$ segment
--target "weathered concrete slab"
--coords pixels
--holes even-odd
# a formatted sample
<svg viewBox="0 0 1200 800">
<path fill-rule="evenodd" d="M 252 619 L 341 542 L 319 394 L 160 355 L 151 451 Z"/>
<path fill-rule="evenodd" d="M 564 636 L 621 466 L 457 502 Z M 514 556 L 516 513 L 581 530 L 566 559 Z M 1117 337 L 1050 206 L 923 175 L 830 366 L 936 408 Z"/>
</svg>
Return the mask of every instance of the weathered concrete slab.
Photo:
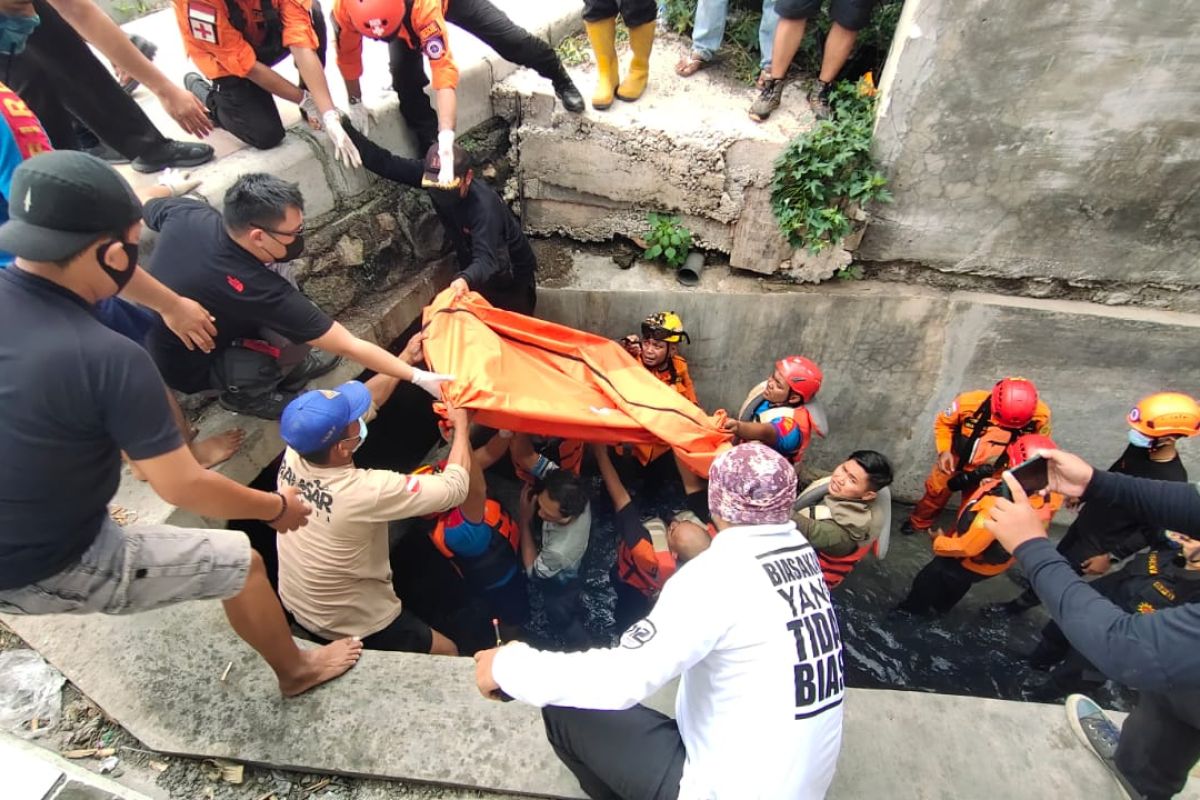
<svg viewBox="0 0 1200 800">
<path fill-rule="evenodd" d="M 4 617 L 4 621 L 60 668 L 80 689 L 152 749 L 174 754 L 221 757 L 281 767 L 420 781 L 553 797 L 582 798 L 576 783 L 547 745 L 537 710 L 522 705 L 485 702 L 474 690 L 472 661 L 370 651 L 347 676 L 297 699 L 280 699 L 268 669 L 230 631 L 216 602 L 188 604 L 132 617 Z M 847 702 L 847 731 L 838 774 L 830 797 L 836 800 L 881 797 L 908 799 L 982 797 L 1018 800 L 1061 800 L 1068 797 L 1119 800 L 1122 796 L 1105 771 L 1073 737 L 1060 707 L 894 691 L 851 690 Z M 234 665 L 225 684 L 219 679 L 229 661 Z M 670 709 L 669 697 L 661 696 L 653 705 Z"/>
<path fill-rule="evenodd" d="M 8 800 L 151 800 L 147 796 L 121 785 L 107 777 L 94 773 L 51 752 L 7 734 L 0 733 L 0 771 L 4 784 L 3 796 Z"/>
<path fill-rule="evenodd" d="M 1168 388 L 1195 393 L 1200 385 L 1200 368 L 1191 354 L 1200 329 L 1200 316 L 1071 302 L 941 291 L 890 283 L 845 283 L 810 289 L 764 281 L 710 267 L 696 290 L 681 289 L 666 268 L 640 263 L 626 272 L 604 257 L 576 253 L 574 274 L 557 289 L 540 291 L 538 315 L 612 337 L 634 331 L 647 314 L 667 307 L 680 312 L 692 341 L 684 347 L 703 407 L 738 409 L 750 387 L 763 379 L 775 358 L 796 350 L 821 363 L 826 376 L 820 397 L 830 419 L 832 434 L 814 445 L 810 458 L 817 467 L 831 468 L 854 449 L 871 448 L 889 454 L 897 471 L 896 497 L 914 501 L 934 456 L 932 419 L 961 390 L 989 387 L 1004 375 L 1023 375 L 1035 381 L 1052 409 L 1055 440 L 1097 464 L 1107 465 L 1125 448 L 1125 413 L 1140 396 Z"/>
<path fill-rule="evenodd" d="M 762 203 L 753 204 L 748 194 L 769 184 L 775 158 L 791 136 L 811 126 L 814 120 L 800 85 L 788 85 L 782 108 L 763 124 L 752 123 L 747 113 L 755 92 L 713 69 L 683 80 L 672 68 L 689 44 L 673 35 L 659 33 L 651 59 L 651 79 L 646 93 L 635 103 L 616 103 L 606 111 L 587 110 L 582 116 L 565 113 L 553 104 L 549 88 L 530 74 L 517 73 L 496 87 L 494 109 L 512 121 L 527 229 L 537 233 L 562 233 L 578 240 L 593 241 L 643 233 L 648 210 L 677 212 L 703 247 L 729 252 L 733 246 L 733 228 L 752 205 L 747 227 L 758 227 Z M 591 63 L 571 70 L 582 91 L 589 96 L 597 76 Z M 775 272 L 791 250 L 785 250 L 764 272 Z M 738 259 L 750 259 L 744 243 L 738 250 Z"/>
<path fill-rule="evenodd" d="M 1126 303 L 1148 283 L 1178 288 L 1174 308 L 1197 309 L 1194 288 L 1200 281 L 1196 257 L 1200 210 L 1194 191 L 1200 172 L 1200 91 L 1194 83 L 1178 83 L 1179 74 L 1193 74 L 1200 63 L 1200 17 L 1189 2 L 1156 3 L 1154 15 L 1128 15 L 1106 0 L 1079 0 L 1048 6 L 1038 0 L 927 0 L 907 3 L 885 71 L 876 149 L 890 176 L 895 202 L 878 208 L 862 249 L 865 258 L 913 260 L 948 271 L 1007 278 L 1051 278 L 1075 282 L 1110 282 L 1127 287 Z"/>
</svg>

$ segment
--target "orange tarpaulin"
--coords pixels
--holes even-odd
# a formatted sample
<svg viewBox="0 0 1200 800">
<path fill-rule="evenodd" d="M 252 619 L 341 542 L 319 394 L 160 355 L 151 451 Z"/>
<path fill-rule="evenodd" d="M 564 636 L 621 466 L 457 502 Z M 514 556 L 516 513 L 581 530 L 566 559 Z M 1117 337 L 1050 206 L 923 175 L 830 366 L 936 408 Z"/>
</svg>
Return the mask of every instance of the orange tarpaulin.
<svg viewBox="0 0 1200 800">
<path fill-rule="evenodd" d="M 603 443 L 665 443 L 673 447 L 689 468 L 706 477 L 712 459 L 731 437 L 720 429 L 725 412 L 710 416 L 656 378 L 616 342 L 585 332 L 493 307 L 474 292 L 455 300 L 448 289 L 437 296 L 424 311 L 425 353 L 433 370 L 454 375 L 456 379 L 443 388 L 447 401 L 473 411 L 476 422 L 494 428 Z"/>
</svg>

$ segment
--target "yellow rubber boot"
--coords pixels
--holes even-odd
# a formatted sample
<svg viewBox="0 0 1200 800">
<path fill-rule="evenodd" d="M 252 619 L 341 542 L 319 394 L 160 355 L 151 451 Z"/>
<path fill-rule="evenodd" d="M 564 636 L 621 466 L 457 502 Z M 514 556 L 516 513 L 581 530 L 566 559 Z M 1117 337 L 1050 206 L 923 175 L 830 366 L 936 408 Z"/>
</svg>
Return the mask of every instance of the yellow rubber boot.
<svg viewBox="0 0 1200 800">
<path fill-rule="evenodd" d="M 616 96 L 625 101 L 635 101 L 644 93 L 649 77 L 649 61 L 656 28 L 656 21 L 653 20 L 629 30 L 630 43 L 633 55 L 627 76 L 617 89 Z"/>
<path fill-rule="evenodd" d="M 616 88 L 619 82 L 618 61 L 615 39 L 616 35 L 616 17 L 585 23 L 588 36 L 596 59 L 598 78 L 592 101 L 593 109 L 604 110 L 612 105 Z"/>
</svg>

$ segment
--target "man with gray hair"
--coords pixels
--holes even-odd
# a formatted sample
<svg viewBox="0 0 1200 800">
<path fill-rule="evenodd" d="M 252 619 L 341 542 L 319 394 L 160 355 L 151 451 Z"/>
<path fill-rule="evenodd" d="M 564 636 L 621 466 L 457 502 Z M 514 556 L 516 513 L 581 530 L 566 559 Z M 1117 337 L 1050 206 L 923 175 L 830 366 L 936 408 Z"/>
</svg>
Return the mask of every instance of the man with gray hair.
<svg viewBox="0 0 1200 800">
<path fill-rule="evenodd" d="M 216 348 L 210 353 L 186 349 L 160 319 L 147 337 L 147 346 L 169 387 L 187 394 L 217 389 L 221 404 L 230 410 L 275 420 L 308 381 L 333 369 L 338 359 L 312 353 L 311 346 L 352 360 L 373 371 L 413 382 L 438 398 L 440 383 L 450 378 L 417 368 L 374 344 L 358 338 L 326 314 L 273 267 L 298 259 L 304 249 L 304 201 L 298 185 L 265 173 L 242 174 L 226 193 L 222 213 L 201 201 L 187 198 L 158 198 L 144 205 L 144 222 L 160 234 L 149 267 L 157 278 L 176 293 L 200 302 L 217 320 Z"/>
<path fill-rule="evenodd" d="M 491 698 L 511 697 L 541 707 L 550 743 L 591 798 L 735 798 L 739 800 L 820 800 L 832 781 L 841 741 L 844 685 L 841 641 L 836 616 L 815 552 L 790 519 L 798 485 L 793 468 L 780 454 L 760 443 L 747 443 L 725 451 L 714 460 L 709 475 L 709 508 L 718 533 L 709 548 L 688 562 L 667 582 L 652 613 L 626 630 L 617 647 L 576 653 L 545 653 L 518 643 L 476 654 L 479 691 Z M 680 675 L 675 719 L 636 703 Z"/>
</svg>

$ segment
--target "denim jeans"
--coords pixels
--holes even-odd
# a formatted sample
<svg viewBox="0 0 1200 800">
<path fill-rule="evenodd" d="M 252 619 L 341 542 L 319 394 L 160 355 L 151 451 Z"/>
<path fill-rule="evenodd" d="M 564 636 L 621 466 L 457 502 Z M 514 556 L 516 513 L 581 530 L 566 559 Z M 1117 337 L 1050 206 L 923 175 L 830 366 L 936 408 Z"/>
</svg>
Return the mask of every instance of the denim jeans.
<svg viewBox="0 0 1200 800">
<path fill-rule="evenodd" d="M 728 0 L 698 0 L 697 4 L 693 34 L 692 52 L 705 60 L 711 60 L 719 49 L 725 30 L 728 4 Z M 774 10 L 775 0 L 763 0 L 762 9 L 762 18 L 759 29 L 760 63 L 763 69 L 769 69 L 775 31 L 779 18 Z"/>
</svg>

